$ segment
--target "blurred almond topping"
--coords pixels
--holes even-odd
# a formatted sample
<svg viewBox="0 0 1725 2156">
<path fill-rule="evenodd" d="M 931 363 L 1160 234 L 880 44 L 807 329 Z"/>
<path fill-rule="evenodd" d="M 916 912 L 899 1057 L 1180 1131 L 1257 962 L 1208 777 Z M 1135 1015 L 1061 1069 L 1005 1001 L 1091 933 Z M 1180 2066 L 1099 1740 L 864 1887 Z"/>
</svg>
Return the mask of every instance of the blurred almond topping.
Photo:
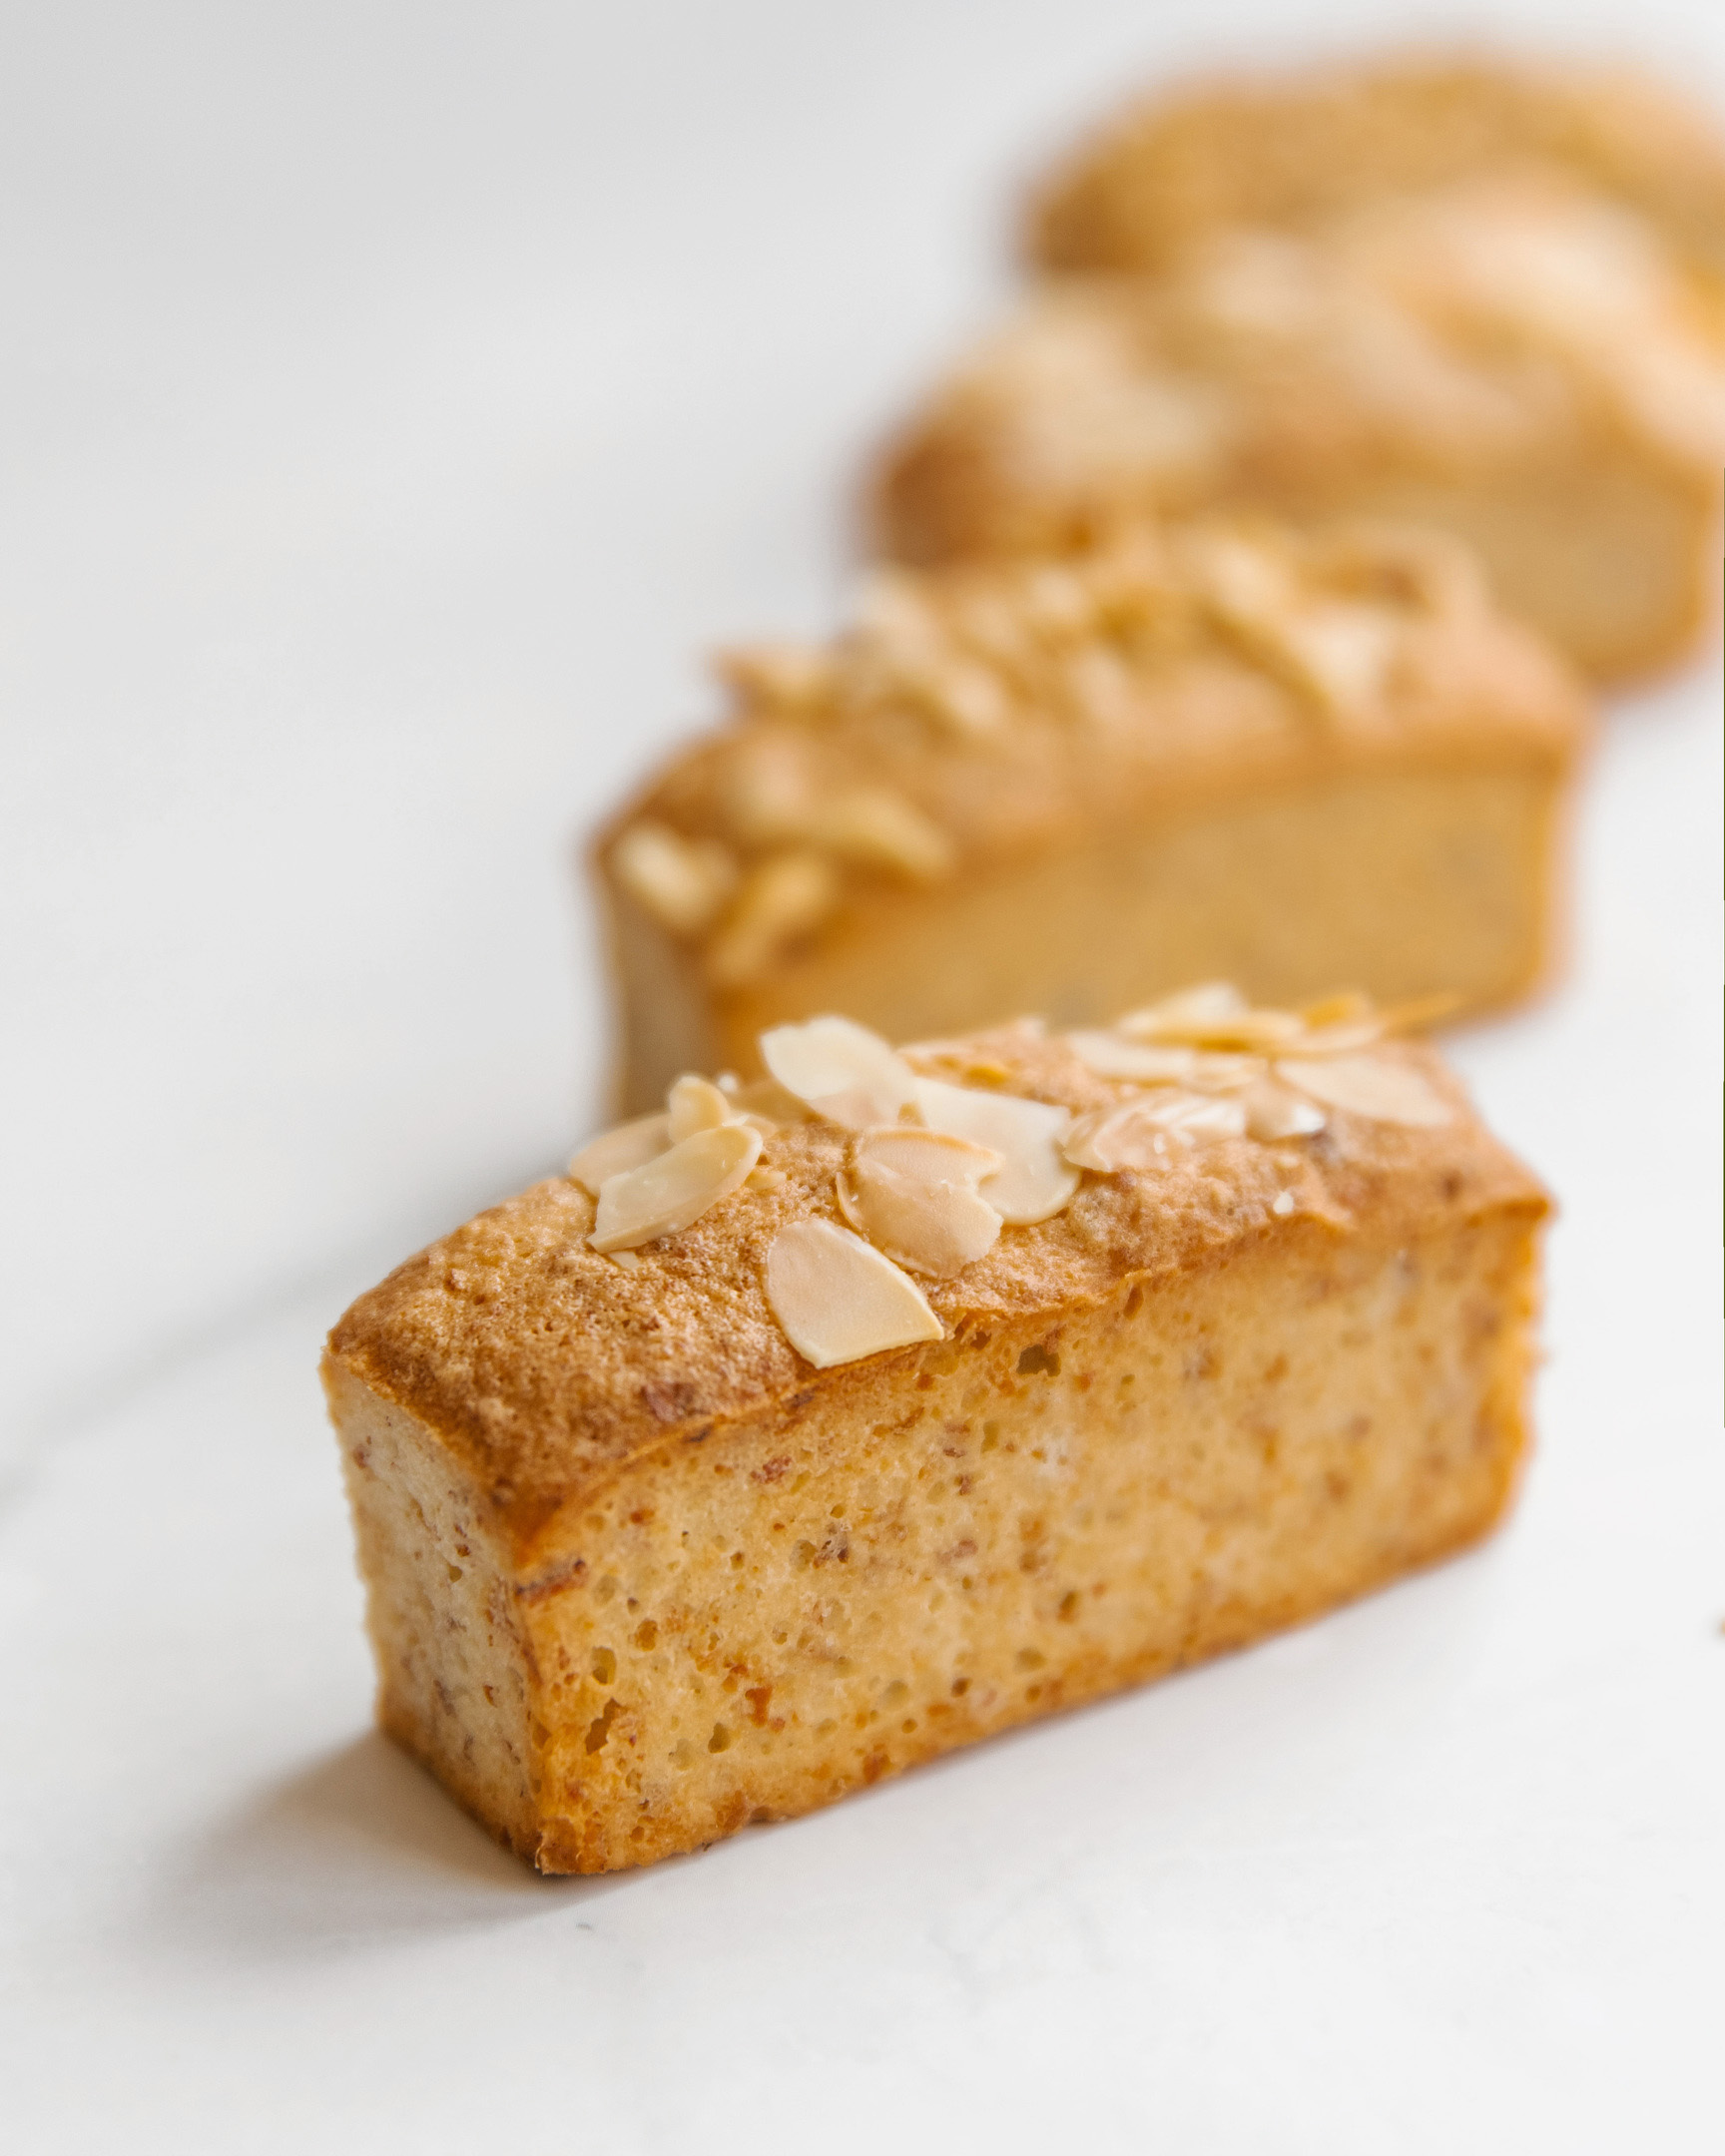
<svg viewBox="0 0 1725 2156">
<path fill-rule="evenodd" d="M 713 657 L 714 672 L 746 702 L 794 713 L 818 709 L 832 688 L 832 665 L 826 653 L 818 647 L 780 643 L 719 650 Z"/>
<path fill-rule="evenodd" d="M 841 885 L 838 871 L 828 856 L 808 848 L 769 855 L 750 869 L 731 911 L 708 946 L 708 974 L 719 986 L 741 986 L 766 972 L 788 946 L 820 926 L 840 901 Z"/>
<path fill-rule="evenodd" d="M 1361 1055 L 1343 1055 L 1320 1059 L 1290 1058 L 1277 1062 L 1275 1076 L 1329 1107 L 1377 1121 L 1411 1127 L 1438 1127 L 1452 1121 L 1453 1110 L 1419 1073 L 1398 1062 Z"/>
<path fill-rule="evenodd" d="M 765 1282 L 768 1304 L 795 1349 L 819 1368 L 843 1364 L 894 1347 L 943 1338 L 943 1327 L 916 1284 L 888 1258 L 860 1237 L 824 1219 L 806 1219 L 782 1228 L 767 1252 Z"/>
<path fill-rule="evenodd" d="M 1244 1095 L 1247 1134 L 1262 1143 L 1313 1135 L 1324 1128 L 1327 1120 L 1323 1110 L 1310 1100 L 1267 1077 L 1253 1084 Z"/>
<path fill-rule="evenodd" d="M 716 839 L 688 839 L 656 819 L 642 819 L 623 832 L 612 849 L 610 864 L 622 885 L 673 933 L 686 938 L 698 934 L 710 925 L 738 885 L 740 868 L 728 848 Z"/>
</svg>

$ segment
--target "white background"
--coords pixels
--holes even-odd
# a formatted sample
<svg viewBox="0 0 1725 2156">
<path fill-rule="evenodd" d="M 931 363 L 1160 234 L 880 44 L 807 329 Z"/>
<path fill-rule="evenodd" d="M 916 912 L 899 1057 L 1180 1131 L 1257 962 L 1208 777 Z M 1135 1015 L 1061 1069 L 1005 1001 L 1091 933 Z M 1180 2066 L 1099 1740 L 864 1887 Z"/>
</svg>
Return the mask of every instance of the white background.
<svg viewBox="0 0 1725 2156">
<path fill-rule="evenodd" d="M 854 481 L 865 448 L 1002 292 L 1012 193 L 1050 147 L 1139 76 L 1218 57 L 1271 57 L 1465 22 L 1659 61 L 1725 110 L 1725 19 L 1698 6 L 1233 6 L 1196 21 L 1099 0 L 603 6 L 57 6 L 0 28 L 0 708 L 4 713 L 4 1479 L 0 1481 L 0 2130 L 19 2151 L 441 2151 L 518 2142 L 606 2151 L 1041 2147 L 1263 2152 L 1716 2149 L 1725 1887 L 1725 1620 L 1717 1349 L 1718 661 L 1613 713 L 1584 815 L 1577 970 L 1560 998 L 1456 1046 L 1489 1114 L 1559 1193 L 1540 1452 L 1516 1523 L 1488 1550 L 1290 1639 L 657 1872 L 582 1885 L 534 1882 L 367 1731 L 369 1680 L 336 1475 L 312 1375 L 319 1335 L 354 1291 L 435 1231 L 553 1163 L 598 1109 L 607 1045 L 574 840 L 624 784 L 713 707 L 698 655 L 724 638 L 823 629 L 843 604 Z"/>
</svg>

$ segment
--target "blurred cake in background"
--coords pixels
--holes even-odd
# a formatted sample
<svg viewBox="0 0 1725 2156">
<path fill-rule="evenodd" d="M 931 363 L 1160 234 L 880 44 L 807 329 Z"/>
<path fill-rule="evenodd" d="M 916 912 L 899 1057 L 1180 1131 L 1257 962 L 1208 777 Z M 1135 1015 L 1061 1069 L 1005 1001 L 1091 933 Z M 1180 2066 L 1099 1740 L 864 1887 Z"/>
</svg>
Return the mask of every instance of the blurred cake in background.
<svg viewBox="0 0 1725 2156">
<path fill-rule="evenodd" d="M 1725 271 L 1725 144 L 1710 115 L 1629 69 L 1460 58 L 1392 56 L 1370 65 L 1244 78 L 1226 77 L 1141 100 L 1086 142 L 1039 189 L 1027 220 L 1026 253 L 1038 268 L 1053 272 L 1164 271 L 1194 240 L 1223 227 L 1251 226 L 1298 232 L 1320 229 L 1337 215 L 1388 196 L 1427 193 L 1516 169 L 1557 174 L 1649 221 L 1676 250 Z"/>
<path fill-rule="evenodd" d="M 623 1006 L 623 1107 L 650 1105 L 681 1070 L 755 1070 L 755 1037 L 784 1020 L 844 1009 L 892 1039 L 913 1039 L 1030 1013 L 1080 1026 L 1197 978 L 1228 976 L 1259 1001 L 1299 1004 L 1341 982 L 1390 1002 L 1438 995 L 1468 1009 L 1508 1003 L 1543 977 L 1559 930 L 1567 794 L 1587 732 L 1586 699 L 1561 659 L 1492 606 L 1466 551 L 1435 536 L 1362 529 L 1299 535 L 1259 523 L 1215 520 L 1180 527 L 1124 523 L 1065 556 L 876 574 L 852 629 L 827 647 L 745 651 L 724 662 L 737 697 L 732 721 L 682 754 L 610 824 L 595 853 Z"/>
<path fill-rule="evenodd" d="M 961 364 L 893 444 L 873 491 L 874 532 L 888 555 L 913 563 L 1070 546 L 1123 511 L 1252 507 L 1301 521 L 1357 516 L 1429 523 L 1475 548 L 1499 596 L 1602 682 L 1642 677 L 1684 654 L 1712 612 L 1725 421 L 1725 154 L 1694 114 L 1618 77 L 1412 66 L 1195 93 L 1141 109 L 1062 171 L 1036 202 L 1029 245 L 1046 274 L 1013 317 Z"/>
</svg>

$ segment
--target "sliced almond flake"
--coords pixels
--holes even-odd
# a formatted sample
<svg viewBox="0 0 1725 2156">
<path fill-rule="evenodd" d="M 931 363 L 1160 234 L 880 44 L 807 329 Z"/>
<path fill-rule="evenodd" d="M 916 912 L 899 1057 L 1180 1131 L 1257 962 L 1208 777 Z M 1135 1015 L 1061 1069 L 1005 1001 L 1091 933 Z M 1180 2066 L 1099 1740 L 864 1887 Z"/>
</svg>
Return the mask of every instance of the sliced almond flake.
<svg viewBox="0 0 1725 2156">
<path fill-rule="evenodd" d="M 836 791 L 809 813 L 805 835 L 847 857 L 919 880 L 932 880 L 950 872 L 955 855 L 949 838 L 926 814 L 901 795 L 882 787 L 864 786 Z"/>
<path fill-rule="evenodd" d="M 731 1124 L 697 1132 L 639 1167 L 611 1176 L 601 1185 L 591 1247 L 604 1254 L 635 1248 L 686 1228 L 741 1186 L 760 1156 L 761 1134 L 743 1124 Z"/>
<path fill-rule="evenodd" d="M 965 1184 L 900 1173 L 879 1158 L 862 1154 L 836 1179 L 839 1203 L 846 1220 L 877 1249 L 910 1270 L 937 1278 L 950 1278 L 984 1255 L 998 1239 L 1002 1223 L 999 1213 Z"/>
<path fill-rule="evenodd" d="M 1167 1134 L 1142 1114 L 1142 1103 L 1131 1103 L 1100 1109 L 1081 1117 L 1073 1126 L 1064 1143 L 1064 1157 L 1073 1167 L 1110 1175 L 1127 1170 L 1142 1171 L 1167 1162 L 1170 1150 Z"/>
<path fill-rule="evenodd" d="M 909 1067 L 880 1036 L 845 1017 L 827 1016 L 771 1029 L 762 1035 L 758 1047 L 775 1082 L 816 1113 L 853 1130 L 893 1121 L 915 1098 L 916 1081 Z"/>
<path fill-rule="evenodd" d="M 719 987 L 739 987 L 757 978 L 775 962 L 787 945 L 819 928 L 839 903 L 842 888 L 839 872 L 827 856 L 807 848 L 772 854 L 751 869 L 728 916 L 720 925 L 707 951 L 707 971 Z"/>
<path fill-rule="evenodd" d="M 1264 623 L 1263 632 L 1296 685 L 1327 709 L 1343 714 L 1367 712 L 1379 702 L 1394 671 L 1404 642 L 1404 624 L 1396 613 L 1380 605 L 1342 600 L 1310 602 L 1277 623 Z"/>
<path fill-rule="evenodd" d="M 830 655 L 818 648 L 784 644 L 765 644 L 756 646 L 724 648 L 714 653 L 711 664 L 717 676 L 747 701 L 797 711 L 811 709 L 831 694 L 833 666 Z"/>
<path fill-rule="evenodd" d="M 728 1088 L 728 1095 L 741 1115 L 763 1126 L 795 1125 L 807 1120 L 810 1112 L 804 1103 L 771 1078 L 764 1078 Z"/>
<path fill-rule="evenodd" d="M 1000 1155 L 1003 1165 L 980 1182 L 979 1193 L 1010 1226 L 1031 1225 L 1061 1212 L 1078 1187 L 1078 1176 L 1062 1156 L 1060 1146 L 1072 1122 L 1065 1108 L 1008 1094 L 978 1091 L 931 1079 L 915 1079 L 915 1103 L 929 1129 L 967 1139 Z"/>
<path fill-rule="evenodd" d="M 1212 1096 L 1182 1093 L 1153 1096 L 1141 1105 L 1141 1112 L 1163 1128 L 1196 1137 L 1217 1138 L 1242 1136 L 1246 1129 L 1246 1111 L 1242 1100 L 1233 1096 Z"/>
<path fill-rule="evenodd" d="M 611 850 L 611 870 L 629 892 L 675 934 L 691 937 L 707 927 L 738 885 L 739 867 L 729 849 L 716 839 L 689 839 L 656 819 L 644 819 L 624 831 Z"/>
<path fill-rule="evenodd" d="M 1312 1057 L 1351 1053 L 1375 1045 L 1384 1037 L 1385 1027 L 1382 1018 L 1373 1017 L 1357 1020 L 1346 1020 L 1323 1026 L 1311 1027 L 1286 1046 L 1301 1057 Z"/>
<path fill-rule="evenodd" d="M 621 1270 L 630 1271 L 636 1270 L 641 1265 L 642 1261 L 638 1253 L 630 1249 L 623 1249 L 606 1254 L 610 1263 Z"/>
<path fill-rule="evenodd" d="M 1274 1066 L 1278 1078 L 1328 1106 L 1372 1120 L 1410 1127 L 1438 1127 L 1453 1121 L 1452 1107 L 1416 1071 L 1390 1060 L 1360 1055 L 1318 1059 L 1285 1058 Z"/>
<path fill-rule="evenodd" d="M 1188 1046 L 1148 1045 L 1125 1039 L 1113 1032 L 1083 1029 L 1062 1036 L 1066 1045 L 1096 1076 L 1148 1084 L 1173 1084 L 1185 1081 L 1192 1073 L 1196 1052 Z"/>
<path fill-rule="evenodd" d="M 1153 1018 L 1148 1014 L 1135 1014 L 1134 1038 L 1169 1043 L 1184 1042 L 1204 1049 L 1273 1052 L 1290 1048 L 1302 1039 L 1306 1030 L 1296 1014 L 1282 1010 L 1245 1008 L 1229 1016 L 1183 1018 L 1177 1015 Z"/>
<path fill-rule="evenodd" d="M 597 1136 L 575 1153 L 568 1165 L 568 1176 L 596 1198 L 603 1183 L 610 1178 L 643 1165 L 668 1149 L 671 1143 L 668 1114 L 660 1112 L 617 1126 Z"/>
<path fill-rule="evenodd" d="M 900 1264 L 935 1277 L 950 1277 L 986 1253 L 997 1239 L 1002 1224 L 999 1212 L 976 1193 L 979 1183 L 1004 1165 L 1000 1153 L 947 1133 L 907 1126 L 885 1126 L 861 1133 L 838 1187 L 841 1210 L 852 1226 Z"/>
<path fill-rule="evenodd" d="M 1244 1135 L 1247 1119 L 1241 1100 L 1170 1092 L 1093 1111 L 1074 1126 L 1064 1146 L 1065 1157 L 1073 1166 L 1107 1174 L 1150 1168 L 1167 1162 L 1170 1138 L 1187 1145 L 1197 1139 L 1217 1139 Z"/>
<path fill-rule="evenodd" d="M 1264 1076 L 1268 1067 L 1264 1057 L 1235 1052 L 1195 1050 L 1184 1083 L 1194 1090 L 1207 1093 L 1227 1093 L 1245 1090 Z"/>
<path fill-rule="evenodd" d="M 943 1327 L 919 1288 L 904 1272 L 863 1239 L 828 1221 L 812 1219 L 795 1222 L 781 1230 L 768 1251 L 764 1280 L 769 1305 L 795 1349 L 818 1367 L 836 1366 L 896 1347 L 943 1338 Z"/>
<path fill-rule="evenodd" d="M 1185 1029 L 1235 1017 L 1250 1008 L 1240 990 L 1230 982 L 1218 981 L 1202 983 L 1177 991 L 1118 1020 L 1116 1029 L 1136 1038 L 1159 1038 L 1166 1025 Z"/>
<path fill-rule="evenodd" d="M 1313 1100 L 1269 1078 L 1263 1078 L 1246 1090 L 1243 1101 L 1248 1135 L 1263 1143 L 1316 1134 L 1324 1128 L 1327 1120 L 1323 1110 Z"/>
<path fill-rule="evenodd" d="M 904 1124 L 877 1126 L 860 1133 L 853 1150 L 853 1161 L 876 1163 L 893 1172 L 928 1184 L 951 1182 L 973 1190 L 1005 1165 L 1000 1152 L 954 1133 Z"/>
<path fill-rule="evenodd" d="M 685 1074 L 674 1081 L 668 1092 L 667 1105 L 670 1141 L 674 1144 L 703 1130 L 716 1128 L 737 1118 L 733 1103 L 718 1086 L 697 1075 Z"/>
</svg>

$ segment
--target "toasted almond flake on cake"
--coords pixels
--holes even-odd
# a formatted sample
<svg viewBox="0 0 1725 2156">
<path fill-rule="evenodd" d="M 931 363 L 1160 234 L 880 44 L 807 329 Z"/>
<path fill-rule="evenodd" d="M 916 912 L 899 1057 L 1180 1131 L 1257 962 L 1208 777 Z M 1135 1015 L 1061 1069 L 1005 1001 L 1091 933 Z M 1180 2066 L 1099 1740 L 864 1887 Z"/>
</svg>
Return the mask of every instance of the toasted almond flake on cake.
<svg viewBox="0 0 1725 2156">
<path fill-rule="evenodd" d="M 1150 1084 L 1173 1084 L 1185 1082 L 1192 1074 L 1197 1054 L 1190 1046 L 1149 1044 L 1123 1038 L 1117 1032 L 1098 1029 L 1077 1029 L 1063 1036 L 1066 1045 L 1098 1077 Z"/>
<path fill-rule="evenodd" d="M 668 1115 L 660 1111 L 614 1127 L 591 1140 L 572 1157 L 568 1166 L 568 1176 L 596 1198 L 604 1181 L 645 1164 L 668 1149 L 672 1142 Z"/>
<path fill-rule="evenodd" d="M 1243 1091 L 1267 1074 L 1268 1065 L 1264 1057 L 1240 1052 L 1211 1050 L 1191 1051 L 1193 1061 L 1182 1083 L 1195 1091 L 1210 1093 L 1227 1093 Z"/>
<path fill-rule="evenodd" d="M 760 1037 L 760 1053 L 773 1079 L 802 1104 L 828 1119 L 855 1130 L 892 1121 L 916 1098 L 916 1080 L 907 1063 L 877 1034 L 846 1017 L 826 1016 L 771 1029 Z"/>
<path fill-rule="evenodd" d="M 1376 1121 L 1412 1127 L 1438 1127 L 1453 1120 L 1452 1107 L 1417 1072 L 1397 1063 L 1362 1054 L 1318 1059 L 1284 1058 L 1275 1065 L 1277 1077 L 1326 1105 Z"/>
<path fill-rule="evenodd" d="M 611 853 L 612 869 L 627 890 L 677 936 L 695 936 L 709 926 L 738 885 L 739 868 L 729 849 L 716 839 L 688 839 L 657 819 L 645 818 L 623 831 Z"/>
<path fill-rule="evenodd" d="M 914 1102 L 926 1126 L 991 1149 L 1001 1157 L 1002 1167 L 983 1179 L 978 1191 L 1009 1226 L 1030 1226 L 1060 1212 L 1076 1191 L 1078 1179 L 1059 1151 L 1072 1119 L 1067 1109 L 1005 1093 L 983 1092 L 931 1079 L 915 1079 Z"/>
<path fill-rule="evenodd" d="M 850 1225 L 901 1266 L 937 1278 L 950 1278 L 991 1249 L 1002 1229 L 1001 1215 L 976 1192 L 981 1179 L 1002 1165 L 999 1153 L 947 1134 L 913 1127 L 890 1126 L 861 1134 L 836 1185 L 841 1209 Z"/>
<path fill-rule="evenodd" d="M 1243 1101 L 1248 1136 L 1262 1142 L 1273 1142 L 1289 1138 L 1313 1135 L 1325 1127 L 1325 1113 L 1314 1101 L 1269 1078 L 1261 1078 L 1246 1090 Z"/>
<path fill-rule="evenodd" d="M 862 1237 L 823 1219 L 804 1219 L 782 1229 L 768 1251 L 765 1279 L 767 1302 L 794 1348 L 817 1367 L 831 1367 L 893 1348 L 943 1338 L 942 1325 L 913 1280 Z"/>
<path fill-rule="evenodd" d="M 732 1101 L 717 1085 L 698 1075 L 684 1074 L 674 1081 L 668 1092 L 667 1106 L 670 1143 L 675 1144 L 703 1130 L 714 1129 L 734 1120 L 742 1120 Z"/>
<path fill-rule="evenodd" d="M 762 1135 L 745 1124 L 734 1123 L 699 1131 L 638 1167 L 607 1178 L 598 1192 L 598 1211 L 590 1247 L 605 1255 L 634 1248 L 686 1228 L 741 1186 L 761 1155 Z"/>
<path fill-rule="evenodd" d="M 1145 1169 L 1168 1160 L 1170 1137 L 1181 1144 L 1246 1135 L 1247 1112 L 1242 1100 L 1160 1089 L 1149 1096 L 1093 1111 L 1078 1121 L 1065 1141 L 1064 1156 L 1073 1166 L 1107 1174 Z"/>
</svg>

